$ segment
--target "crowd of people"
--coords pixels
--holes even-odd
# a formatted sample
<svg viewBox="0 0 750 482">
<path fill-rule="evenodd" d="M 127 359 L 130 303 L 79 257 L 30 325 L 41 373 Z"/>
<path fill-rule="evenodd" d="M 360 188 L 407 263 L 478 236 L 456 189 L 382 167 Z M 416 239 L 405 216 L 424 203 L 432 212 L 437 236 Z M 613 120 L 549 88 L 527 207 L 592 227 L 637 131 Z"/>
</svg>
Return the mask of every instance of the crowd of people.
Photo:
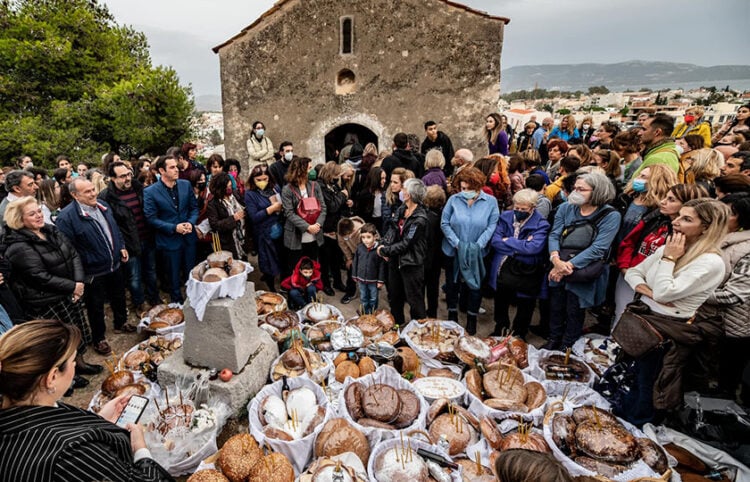
<svg viewBox="0 0 750 482">
<path fill-rule="evenodd" d="M 359 296 L 360 313 L 378 309 L 382 291 L 397 323 L 436 316 L 443 291 L 449 320 L 462 321 L 471 336 L 488 321 L 495 335 L 511 329 L 522 339 L 532 330 L 545 339 L 544 349 L 566 351 L 587 329 L 609 334 L 635 302 L 666 341 L 643 356 L 623 358 L 630 372 L 626 391 L 611 396 L 615 411 L 637 424 L 655 420 L 679 403 L 685 384 L 704 380 L 704 391 L 750 400 L 749 390 L 740 391 L 742 371 L 750 357 L 750 107 L 744 104 L 733 121 L 714 128 L 702 119 L 702 107 L 689 108 L 681 123 L 664 114 L 643 115 L 629 129 L 610 120 L 594 127 L 591 117 L 530 120 L 517 135 L 503 114 L 492 113 L 485 118 L 486 145 L 479 153 L 458 145 L 432 121 L 424 122 L 425 137 L 396 133 L 390 150 L 360 144 L 354 135 L 324 163 L 296 154 L 293 142 L 285 141 L 275 148 L 262 122 L 255 122 L 247 143 L 249 175 L 241 175 L 241 162 L 214 154 L 201 163 L 195 144 L 187 143 L 153 159 L 121 159 L 115 152 L 104 155 L 99 166 L 75 165 L 62 155 L 52 176 L 25 156 L 3 172 L 0 262 L 0 322 L 3 331 L 28 320 L 53 319 L 78 328 L 55 356 L 54 367 L 67 377 L 66 360 L 75 352 L 72 387 L 86 386 L 84 375 L 98 373 L 103 367 L 83 361 L 88 347 L 103 355 L 111 354 L 105 320 L 105 303 L 110 303 L 115 333 L 134 331 L 126 316 L 162 302 L 161 291 L 173 302 L 184 302 L 184 283 L 194 265 L 214 249 L 214 240 L 238 259 L 256 258 L 267 291 L 286 290 L 292 309 L 339 291 L 344 305 Z M 683 381 L 683 370 L 697 356 L 705 357 L 706 376 Z M 494 300 L 494 320 L 482 320 L 484 298 Z M 14 357 L 0 359 L 3 391 Z M 4 393 L 4 404 L 30 394 L 30 389 L 19 395 Z M 595 316 L 597 324 L 586 326 L 586 313 Z M 723 350 L 701 350 L 705 346 L 724 346 Z"/>
</svg>

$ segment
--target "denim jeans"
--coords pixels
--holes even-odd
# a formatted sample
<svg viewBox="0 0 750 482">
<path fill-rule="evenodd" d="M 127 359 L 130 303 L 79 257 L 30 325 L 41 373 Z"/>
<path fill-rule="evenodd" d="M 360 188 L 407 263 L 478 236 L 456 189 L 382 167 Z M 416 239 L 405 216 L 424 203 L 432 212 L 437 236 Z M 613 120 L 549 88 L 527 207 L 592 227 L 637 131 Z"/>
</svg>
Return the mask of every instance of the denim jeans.
<svg viewBox="0 0 750 482">
<path fill-rule="evenodd" d="M 316 297 L 317 293 L 317 289 L 313 284 L 304 289 L 300 288 L 293 288 L 289 290 L 289 299 L 292 308 L 299 309 L 303 307 L 313 301 Z"/>
<path fill-rule="evenodd" d="M 124 265 L 130 292 L 132 297 L 133 305 L 137 306 L 142 305 L 146 297 L 151 304 L 155 304 L 159 301 L 159 297 L 157 289 L 155 257 L 156 252 L 153 243 L 141 242 L 141 255 L 137 257 L 131 257 L 129 261 Z"/>
<path fill-rule="evenodd" d="M 360 295 L 360 302 L 362 306 L 363 314 L 372 314 L 378 307 L 378 294 L 377 283 L 367 283 L 362 282 L 358 283 Z"/>
<path fill-rule="evenodd" d="M 9 330 L 13 327 L 13 323 L 10 318 L 8 314 L 1 304 L 0 307 L 0 334 L 4 333 Z"/>
<path fill-rule="evenodd" d="M 578 296 L 561 285 L 556 287 L 550 287 L 550 333 L 549 340 L 554 341 L 562 341 L 562 345 L 566 347 L 571 347 L 582 334 L 583 325 L 585 316 L 585 309 L 580 308 L 580 302 Z"/>
</svg>

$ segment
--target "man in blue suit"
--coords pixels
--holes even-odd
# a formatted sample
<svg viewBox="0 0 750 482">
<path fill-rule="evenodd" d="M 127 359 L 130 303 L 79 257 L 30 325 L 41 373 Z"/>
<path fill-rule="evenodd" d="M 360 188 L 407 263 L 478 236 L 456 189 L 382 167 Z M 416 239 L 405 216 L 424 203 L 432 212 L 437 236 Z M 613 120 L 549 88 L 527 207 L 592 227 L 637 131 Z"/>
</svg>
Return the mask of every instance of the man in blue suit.
<svg viewBox="0 0 750 482">
<path fill-rule="evenodd" d="M 171 285 L 171 301 L 180 303 L 184 301 L 182 295 L 181 286 L 195 264 L 197 238 L 194 229 L 199 215 L 199 211 L 192 187 L 189 181 L 179 179 L 179 171 L 176 159 L 171 156 L 161 156 L 156 160 L 155 167 L 160 175 L 160 180 L 144 190 L 144 213 L 147 220 L 156 230 L 156 249 L 162 252 L 167 262 Z M 182 268 L 185 277 L 179 276 Z"/>
</svg>

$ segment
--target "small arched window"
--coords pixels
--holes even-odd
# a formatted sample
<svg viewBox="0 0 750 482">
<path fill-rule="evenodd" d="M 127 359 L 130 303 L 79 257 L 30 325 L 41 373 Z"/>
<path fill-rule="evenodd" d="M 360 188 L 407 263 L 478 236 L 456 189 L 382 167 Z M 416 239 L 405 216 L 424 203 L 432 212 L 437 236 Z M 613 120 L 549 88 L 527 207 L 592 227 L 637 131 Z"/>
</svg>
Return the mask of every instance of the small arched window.
<svg viewBox="0 0 750 482">
<path fill-rule="evenodd" d="M 340 36 L 341 40 L 340 47 L 340 54 L 353 54 L 353 17 L 342 17 L 340 24 Z"/>
</svg>

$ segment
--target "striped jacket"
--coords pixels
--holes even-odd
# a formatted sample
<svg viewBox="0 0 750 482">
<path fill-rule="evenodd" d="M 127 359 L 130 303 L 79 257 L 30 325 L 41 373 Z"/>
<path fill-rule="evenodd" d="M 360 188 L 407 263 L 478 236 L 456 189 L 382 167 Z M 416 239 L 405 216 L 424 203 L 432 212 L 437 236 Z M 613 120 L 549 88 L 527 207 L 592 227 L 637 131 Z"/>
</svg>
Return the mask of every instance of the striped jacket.
<svg viewBox="0 0 750 482">
<path fill-rule="evenodd" d="M 151 458 L 143 458 L 134 463 L 128 432 L 90 412 L 58 402 L 58 407 L 34 406 L 21 406 L 0 410 L 0 481 L 29 482 L 63 481 L 67 482 L 116 481 L 173 481 L 172 477 Z"/>
</svg>

